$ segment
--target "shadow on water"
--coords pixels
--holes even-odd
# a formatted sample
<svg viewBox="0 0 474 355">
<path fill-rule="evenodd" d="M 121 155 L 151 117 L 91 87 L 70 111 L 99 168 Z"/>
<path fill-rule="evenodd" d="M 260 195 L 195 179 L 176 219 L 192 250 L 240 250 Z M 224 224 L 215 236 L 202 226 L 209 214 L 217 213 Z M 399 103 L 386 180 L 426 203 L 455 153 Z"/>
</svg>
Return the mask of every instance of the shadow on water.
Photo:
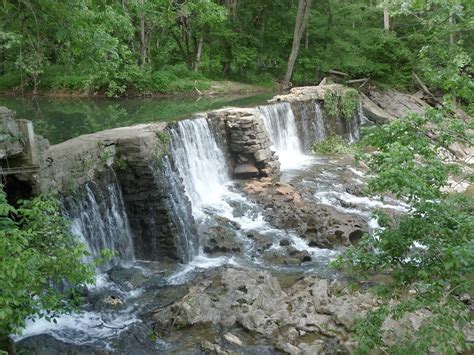
<svg viewBox="0 0 474 355">
<path fill-rule="evenodd" d="M 189 117 L 192 113 L 217 109 L 227 106 L 254 106 L 265 103 L 269 99 L 274 96 L 273 92 L 241 95 L 231 95 L 208 97 L 179 97 L 144 99 L 122 99 L 118 100 L 106 99 L 65 99 L 44 97 L 30 98 L 0 97 L 0 106 L 5 106 L 17 112 L 17 117 L 31 120 L 34 124 L 36 133 L 48 138 L 51 144 L 56 144 L 77 136 L 112 128 L 128 126 L 143 123 L 178 120 Z"/>
</svg>

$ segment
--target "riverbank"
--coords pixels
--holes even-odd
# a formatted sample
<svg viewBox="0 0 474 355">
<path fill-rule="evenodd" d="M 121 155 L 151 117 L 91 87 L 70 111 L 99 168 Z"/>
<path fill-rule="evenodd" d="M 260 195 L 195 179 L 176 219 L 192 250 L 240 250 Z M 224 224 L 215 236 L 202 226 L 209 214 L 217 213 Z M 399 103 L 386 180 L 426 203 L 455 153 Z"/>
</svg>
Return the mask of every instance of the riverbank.
<svg viewBox="0 0 474 355">
<path fill-rule="evenodd" d="M 280 85 L 272 81 L 261 81 L 257 84 L 240 82 L 228 80 L 212 80 L 199 73 L 188 73 L 184 74 L 166 73 L 166 74 L 151 76 L 135 82 L 124 83 L 118 89 L 112 90 L 106 87 L 93 85 L 87 77 L 78 76 L 74 78 L 58 76 L 46 76 L 39 81 L 35 91 L 31 84 L 21 82 L 20 77 L 0 76 L 0 96 L 20 96 L 33 97 L 38 96 L 56 98 L 165 98 L 177 96 L 184 97 L 193 97 L 271 92 L 281 90 Z"/>
</svg>

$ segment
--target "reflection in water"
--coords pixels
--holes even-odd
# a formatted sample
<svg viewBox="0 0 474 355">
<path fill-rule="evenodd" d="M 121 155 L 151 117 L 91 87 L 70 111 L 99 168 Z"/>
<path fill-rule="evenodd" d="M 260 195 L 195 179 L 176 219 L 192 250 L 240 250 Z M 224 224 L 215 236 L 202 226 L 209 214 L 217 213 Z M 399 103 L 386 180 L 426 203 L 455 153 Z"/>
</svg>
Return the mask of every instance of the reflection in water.
<svg viewBox="0 0 474 355">
<path fill-rule="evenodd" d="M 179 97 L 152 99 L 122 99 L 118 100 L 106 99 L 64 99 L 40 97 L 34 99 L 30 98 L 0 97 L 0 106 L 5 106 L 17 112 L 17 117 L 32 120 L 35 127 L 35 132 L 50 140 L 50 144 L 56 144 L 71 138 L 84 134 L 91 133 L 111 128 L 128 126 L 141 123 L 164 121 L 170 121 L 189 117 L 193 112 L 206 111 L 221 108 L 225 106 L 254 106 L 265 103 L 269 99 L 274 96 L 274 93 L 257 93 L 259 94 L 231 95 L 211 97 Z"/>
</svg>

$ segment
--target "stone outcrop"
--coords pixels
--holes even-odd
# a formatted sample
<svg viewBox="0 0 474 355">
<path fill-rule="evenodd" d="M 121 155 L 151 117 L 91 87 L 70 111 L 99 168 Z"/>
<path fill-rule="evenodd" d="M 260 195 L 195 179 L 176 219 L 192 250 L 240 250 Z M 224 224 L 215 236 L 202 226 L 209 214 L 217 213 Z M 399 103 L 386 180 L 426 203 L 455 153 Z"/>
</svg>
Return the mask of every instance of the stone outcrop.
<svg viewBox="0 0 474 355">
<path fill-rule="evenodd" d="M 0 106 L 0 160 L 7 159 L 8 157 L 12 157 L 24 154 L 24 147 L 21 141 L 21 132 L 18 121 L 14 120 L 15 113 L 5 107 Z"/>
<path fill-rule="evenodd" d="M 175 304 L 155 312 L 154 317 L 158 334 L 166 339 L 181 329 L 195 329 L 211 324 L 213 329 L 226 329 L 228 332 L 213 331 L 205 338 L 199 338 L 225 349 L 233 344 L 240 347 L 239 352 L 245 352 L 245 348 L 250 345 L 244 334 L 250 334 L 253 340 L 290 354 L 313 354 L 337 350 L 351 353 L 354 349 L 355 343 L 351 335 L 355 318 L 362 315 L 368 310 L 378 305 L 377 299 L 369 293 L 352 292 L 340 281 L 323 279 L 313 276 L 303 278 L 287 289 L 282 289 L 279 280 L 268 272 L 247 269 L 221 268 L 215 276 L 210 275 L 197 281 L 191 286 L 188 294 Z M 162 329 L 169 329 L 172 333 L 164 333 Z"/>
<path fill-rule="evenodd" d="M 375 295 L 363 289 L 355 290 L 347 282 L 336 279 L 325 279 L 315 276 L 305 276 L 288 281 L 283 274 L 273 275 L 269 272 L 245 268 L 222 267 L 206 272 L 191 284 L 186 295 L 173 304 L 156 310 L 153 314 L 155 331 L 161 339 L 172 342 L 179 338 L 179 350 L 184 353 L 196 349 L 196 338 L 200 341 L 201 349 L 212 354 L 262 353 L 307 354 L 354 354 L 358 345 L 353 333 L 357 319 L 378 308 L 384 302 Z M 382 348 L 399 345 L 401 339 L 409 339 L 426 321 L 430 321 L 431 311 L 422 309 L 415 312 L 406 312 L 400 319 L 386 318 L 383 322 L 380 333 Z M 466 335 L 468 341 L 472 341 L 472 325 L 467 324 L 462 330 Z M 390 300 L 389 305 L 395 305 L 398 301 Z"/>
<path fill-rule="evenodd" d="M 365 94 L 361 93 L 361 99 L 364 115 L 370 120 L 376 123 L 381 124 L 390 122 L 396 119 L 406 117 L 409 113 L 421 114 L 429 105 L 416 96 L 399 92 L 393 90 L 381 91 L 372 90 Z"/>
<path fill-rule="evenodd" d="M 262 120 L 260 112 L 254 109 L 228 108 L 207 113 L 208 121 L 211 121 L 211 125 L 219 127 L 221 131 L 217 135 L 223 137 L 228 155 L 230 159 L 231 170 L 234 177 L 239 178 L 266 177 L 265 176 L 279 175 L 279 163 L 273 151 L 270 149 L 271 143 Z"/>
<path fill-rule="evenodd" d="M 357 242 L 367 230 L 367 222 L 355 215 L 339 212 L 335 208 L 302 199 L 301 194 L 294 189 L 291 185 L 280 182 L 274 182 L 268 179 L 253 181 L 246 184 L 245 191 L 249 196 L 265 208 L 264 213 L 268 221 L 277 228 L 295 230 L 311 247 L 334 248 L 348 246 Z"/>
</svg>

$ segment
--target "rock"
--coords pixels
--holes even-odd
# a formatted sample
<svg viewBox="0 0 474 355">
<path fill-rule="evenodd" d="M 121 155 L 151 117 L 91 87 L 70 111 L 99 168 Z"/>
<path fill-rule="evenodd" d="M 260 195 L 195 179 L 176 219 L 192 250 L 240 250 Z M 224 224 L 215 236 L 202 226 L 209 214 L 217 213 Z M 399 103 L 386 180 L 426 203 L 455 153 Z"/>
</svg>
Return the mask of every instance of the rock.
<svg viewBox="0 0 474 355">
<path fill-rule="evenodd" d="M 201 225 L 200 231 L 202 236 L 204 239 L 204 252 L 209 254 L 222 253 L 236 253 L 241 251 L 241 246 L 238 238 L 237 237 L 237 231 L 241 228 L 238 224 L 223 217 L 214 219 L 214 222 L 220 223 L 217 225 Z"/>
<path fill-rule="evenodd" d="M 379 124 L 389 123 L 397 118 L 385 111 L 375 103 L 368 97 L 365 94 L 361 93 L 361 97 L 363 113 L 369 120 Z"/>
<path fill-rule="evenodd" d="M 93 291 L 88 295 L 88 301 L 91 305 L 92 309 L 96 311 L 115 310 L 120 310 L 125 309 L 126 306 L 122 298 L 121 294 L 113 290 L 99 290 Z"/>
<path fill-rule="evenodd" d="M 234 176 L 237 178 L 250 178 L 258 176 L 259 172 L 259 171 L 255 165 L 247 163 L 243 164 L 238 164 L 234 170 Z"/>
<path fill-rule="evenodd" d="M 288 239 L 284 239 L 282 240 L 281 240 L 279 244 L 281 245 L 279 246 L 289 246 L 291 244 L 289 240 Z"/>
<path fill-rule="evenodd" d="M 257 232 L 252 231 L 247 234 L 248 238 L 254 241 L 255 247 L 258 253 L 262 253 L 273 245 L 273 241 L 271 237 L 266 235 L 261 234 Z"/>
<path fill-rule="evenodd" d="M 145 282 L 147 278 L 143 274 L 142 270 L 134 267 L 128 268 L 124 268 L 120 266 L 115 266 L 107 272 L 111 280 L 118 285 L 126 290 L 129 290 L 140 287 Z"/>
<path fill-rule="evenodd" d="M 301 354 L 301 350 L 297 347 L 289 343 L 284 343 L 280 345 L 276 348 L 287 354 L 296 355 Z"/>
<path fill-rule="evenodd" d="M 268 180 L 252 181 L 246 184 L 244 190 L 248 196 L 265 207 L 264 214 L 268 221 L 277 228 L 288 230 L 293 229 L 300 235 L 307 239 L 310 246 L 316 246 L 322 248 L 332 248 L 346 246 L 357 243 L 367 229 L 367 222 L 358 216 L 341 212 L 332 207 L 318 204 L 309 200 L 302 201 L 301 194 L 290 185 L 280 182 L 274 183 Z M 274 253 L 268 256 L 282 262 L 280 253 Z M 295 261 L 287 260 L 287 262 L 293 263 Z"/>
<path fill-rule="evenodd" d="M 406 94 L 392 90 L 383 91 L 378 91 L 372 90 L 367 95 L 361 94 L 362 104 L 363 110 L 366 117 L 375 122 L 380 124 L 390 122 L 398 118 L 403 118 L 412 113 L 418 114 L 422 114 L 429 105 L 420 99 L 415 95 Z"/>
<path fill-rule="evenodd" d="M 175 303 L 182 298 L 188 293 L 189 289 L 187 285 L 166 285 L 164 286 L 159 286 L 151 287 L 144 291 L 143 302 L 144 304 L 146 300 L 147 307 L 151 310 L 155 311 L 162 308 L 167 307 Z"/>
<path fill-rule="evenodd" d="M 227 333 L 225 334 L 224 334 L 223 338 L 230 343 L 231 343 L 238 346 L 243 346 L 243 344 L 241 340 L 238 337 L 231 333 Z"/>
<path fill-rule="evenodd" d="M 276 193 L 280 195 L 290 195 L 295 193 L 294 189 L 289 185 L 281 183 L 279 183 L 279 185 L 275 190 Z"/>
<path fill-rule="evenodd" d="M 254 155 L 257 162 L 261 162 L 266 160 L 270 158 L 271 158 L 271 151 L 267 149 L 261 149 L 263 150 L 258 150 Z"/>
<path fill-rule="evenodd" d="M 156 313 L 153 317 L 159 324 L 172 321 L 182 327 L 199 327 L 211 323 L 215 329 L 242 329 L 252 338 L 260 342 L 270 342 L 276 349 L 292 354 L 308 353 L 313 347 L 304 343 L 310 333 L 318 337 L 312 343 L 317 349 L 325 348 L 322 339 L 336 339 L 333 345 L 327 344 L 329 348 L 333 347 L 336 354 L 336 349 L 351 340 L 348 328 L 355 317 L 362 315 L 373 306 L 373 296 L 369 294 L 353 293 L 348 291 L 345 285 L 311 276 L 296 281 L 291 287 L 283 292 L 277 279 L 267 272 L 250 269 L 237 269 L 229 267 L 223 267 L 208 276 L 195 281 L 191 286 L 187 295 L 178 303 Z M 246 348 L 243 341 L 232 332 L 227 331 L 223 337 L 229 344 Z M 209 352 L 216 347 L 205 344 Z"/>
<path fill-rule="evenodd" d="M 279 265 L 299 265 L 305 262 L 309 262 L 312 260 L 311 256 L 308 251 L 304 250 L 301 251 L 294 248 L 293 246 L 289 245 L 290 246 L 279 249 L 272 249 L 264 251 L 263 256 L 264 259 L 274 264 Z"/>
<path fill-rule="evenodd" d="M 225 122 L 226 137 L 228 137 L 228 144 L 229 156 L 234 163 L 234 176 L 237 178 L 250 178 L 260 176 L 271 176 L 279 174 L 279 163 L 276 157 L 270 149 L 271 143 L 264 125 L 259 111 L 255 109 L 240 109 L 232 108 L 228 109 L 218 110 L 218 113 Z"/>
<path fill-rule="evenodd" d="M 226 351 L 222 349 L 222 347 L 217 344 L 212 344 L 212 343 L 208 341 L 205 341 L 201 343 L 201 350 L 205 352 L 209 352 L 212 354 L 223 355 L 227 355 L 230 354 Z"/>
</svg>

